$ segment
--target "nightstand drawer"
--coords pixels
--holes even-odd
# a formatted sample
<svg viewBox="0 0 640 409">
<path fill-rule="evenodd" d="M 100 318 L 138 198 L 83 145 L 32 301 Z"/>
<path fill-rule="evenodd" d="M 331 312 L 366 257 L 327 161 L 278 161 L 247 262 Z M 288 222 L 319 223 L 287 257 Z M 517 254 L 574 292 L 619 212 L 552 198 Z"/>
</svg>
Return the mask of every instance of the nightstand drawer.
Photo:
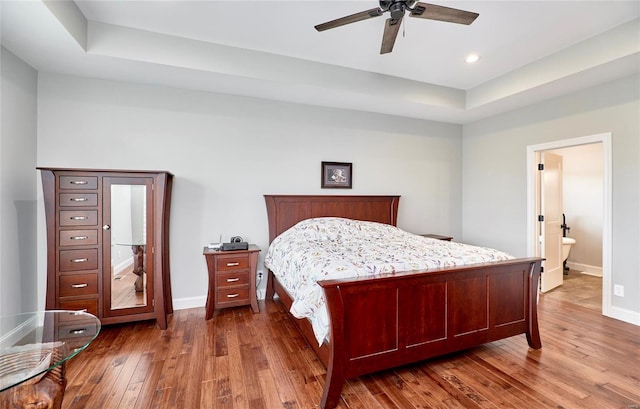
<svg viewBox="0 0 640 409">
<path fill-rule="evenodd" d="M 97 249 L 88 249 L 84 250 L 61 250 L 59 253 L 59 271 L 61 272 L 70 271 L 93 270 L 98 268 L 98 253 Z"/>
<path fill-rule="evenodd" d="M 247 253 L 239 255 L 228 255 L 230 256 L 223 255 L 216 258 L 216 268 L 217 272 L 231 270 L 245 269 L 249 268 L 249 257 Z"/>
<path fill-rule="evenodd" d="M 242 272 L 218 273 L 216 279 L 216 284 L 218 288 L 236 286 L 244 285 L 248 285 L 250 281 L 249 276 L 249 270 Z"/>
<path fill-rule="evenodd" d="M 89 210 L 85 211 L 77 210 L 72 210 L 68 211 L 59 211 L 59 225 L 63 227 L 68 226 L 93 226 L 97 225 L 97 210 Z"/>
<path fill-rule="evenodd" d="M 237 302 L 240 303 L 248 304 L 249 300 L 249 285 L 241 287 L 237 287 L 221 288 L 217 290 L 217 304 L 223 304 L 232 302 L 235 303 Z"/>
<path fill-rule="evenodd" d="M 97 189 L 98 185 L 98 181 L 96 176 L 60 176 L 59 181 L 59 189 L 63 190 L 64 189 L 85 190 Z"/>
<path fill-rule="evenodd" d="M 71 246 L 92 245 L 96 245 L 98 241 L 98 231 L 95 229 L 91 230 L 61 230 L 59 233 L 59 246 Z"/>
<path fill-rule="evenodd" d="M 97 206 L 98 197 L 97 193 L 61 193 L 59 196 L 59 207 L 69 207 L 92 206 Z"/>
<path fill-rule="evenodd" d="M 98 295 L 97 275 L 95 272 L 90 274 L 66 275 L 59 275 L 59 284 L 58 293 L 60 297 L 82 296 L 91 295 Z"/>
</svg>

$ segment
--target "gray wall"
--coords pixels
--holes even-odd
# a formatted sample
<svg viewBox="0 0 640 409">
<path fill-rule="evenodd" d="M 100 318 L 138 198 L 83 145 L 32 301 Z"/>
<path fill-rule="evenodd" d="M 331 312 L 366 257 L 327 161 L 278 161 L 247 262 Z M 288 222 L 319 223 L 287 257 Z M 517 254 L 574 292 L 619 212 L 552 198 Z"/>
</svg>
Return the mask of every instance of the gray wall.
<svg viewBox="0 0 640 409">
<path fill-rule="evenodd" d="M 640 318 L 640 211 L 640 77 L 636 75 L 564 97 L 467 125 L 463 129 L 463 238 L 467 241 L 500 248 L 519 256 L 527 256 L 527 190 L 526 147 L 531 145 L 610 132 L 612 133 L 612 211 L 613 215 L 612 238 L 612 282 L 625 286 L 625 298 L 611 296 L 613 306 L 627 310 Z"/>
<path fill-rule="evenodd" d="M 204 305 L 207 285 L 207 274 L 202 249 L 207 243 L 238 234 L 262 248 L 259 267 L 268 246 L 268 231 L 263 194 L 401 194 L 398 226 L 409 231 L 461 235 L 461 126 L 374 114 L 274 102 L 257 99 L 44 73 L 40 73 L 38 93 L 38 166 L 169 170 L 175 174 L 171 221 L 171 266 L 173 294 L 177 307 Z M 353 162 L 353 189 L 349 191 L 320 189 L 320 161 Z M 44 275 L 46 262 L 41 255 L 40 274 Z M 44 223 L 41 215 L 39 233 L 44 235 Z M 41 245 L 39 252 L 44 255 L 46 249 Z"/>
<path fill-rule="evenodd" d="M 1 77 L 0 84 L 1 106 L 0 151 L 0 315 L 37 310 L 38 306 L 38 292 L 36 270 L 36 173 L 37 72 L 5 48 L 1 48 Z"/>
</svg>

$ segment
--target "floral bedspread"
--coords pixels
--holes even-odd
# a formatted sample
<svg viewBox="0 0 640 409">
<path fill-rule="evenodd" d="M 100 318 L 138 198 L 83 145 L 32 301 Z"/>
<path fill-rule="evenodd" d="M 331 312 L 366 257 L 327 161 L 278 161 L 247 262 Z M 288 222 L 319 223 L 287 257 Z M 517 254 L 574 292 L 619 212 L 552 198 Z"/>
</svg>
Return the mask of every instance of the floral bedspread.
<svg viewBox="0 0 640 409">
<path fill-rule="evenodd" d="M 329 320 L 322 289 L 315 282 L 328 279 L 348 278 L 378 274 L 392 274 L 396 272 L 464 265 L 509 259 L 514 258 L 503 252 L 487 248 L 417 236 L 390 225 L 339 218 L 317 218 L 302 221 L 274 239 L 265 255 L 265 266 L 271 270 L 293 298 L 291 313 L 298 318 L 309 318 L 319 345 L 329 334 Z"/>
</svg>

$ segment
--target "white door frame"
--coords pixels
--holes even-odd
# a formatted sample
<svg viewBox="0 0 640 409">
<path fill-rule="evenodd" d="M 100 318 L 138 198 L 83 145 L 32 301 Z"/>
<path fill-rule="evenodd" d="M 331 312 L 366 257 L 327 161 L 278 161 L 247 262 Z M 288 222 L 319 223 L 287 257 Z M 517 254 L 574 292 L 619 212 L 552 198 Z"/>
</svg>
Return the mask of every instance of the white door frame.
<svg viewBox="0 0 640 409">
<path fill-rule="evenodd" d="M 535 204 L 536 192 L 536 185 L 535 180 L 537 169 L 537 165 L 535 157 L 537 152 L 554 149 L 597 143 L 602 143 L 603 161 L 603 220 L 602 243 L 602 259 L 603 263 L 602 270 L 603 278 L 602 301 L 602 315 L 612 317 L 611 291 L 612 285 L 612 266 L 611 262 L 612 248 L 612 178 L 611 133 L 604 133 L 595 135 L 574 138 L 535 145 L 527 146 L 527 247 L 529 256 L 535 256 L 539 238 L 537 236 L 536 229 L 537 217 Z"/>
</svg>

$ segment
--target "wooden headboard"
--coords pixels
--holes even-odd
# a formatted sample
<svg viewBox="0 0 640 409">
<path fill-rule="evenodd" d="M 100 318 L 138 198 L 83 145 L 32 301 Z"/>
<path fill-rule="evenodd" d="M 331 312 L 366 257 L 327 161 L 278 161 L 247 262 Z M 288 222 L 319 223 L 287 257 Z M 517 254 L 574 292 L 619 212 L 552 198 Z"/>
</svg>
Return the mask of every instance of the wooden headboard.
<svg viewBox="0 0 640 409">
<path fill-rule="evenodd" d="M 300 221 L 311 218 L 320 217 L 339 217 L 390 224 L 395 226 L 397 222 L 397 215 L 400 196 L 340 196 L 318 195 L 264 195 L 266 203 L 269 227 L 269 242 L 282 233 Z"/>
</svg>

